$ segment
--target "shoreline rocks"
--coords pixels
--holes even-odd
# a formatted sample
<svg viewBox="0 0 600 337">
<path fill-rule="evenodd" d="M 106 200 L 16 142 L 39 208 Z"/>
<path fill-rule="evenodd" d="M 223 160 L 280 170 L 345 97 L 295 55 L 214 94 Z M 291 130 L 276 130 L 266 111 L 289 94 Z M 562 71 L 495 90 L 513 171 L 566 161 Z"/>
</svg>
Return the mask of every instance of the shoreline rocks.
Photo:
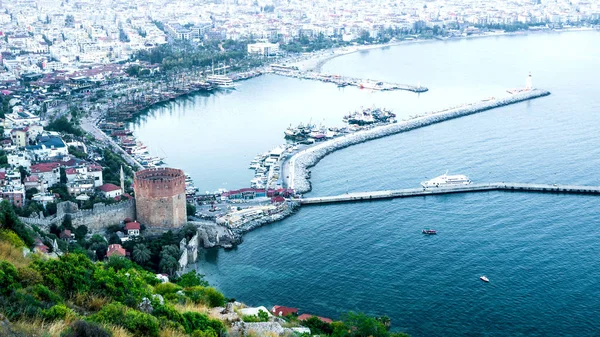
<svg viewBox="0 0 600 337">
<path fill-rule="evenodd" d="M 445 121 L 509 105 L 544 96 L 550 95 L 549 91 L 538 89 L 533 90 L 498 99 L 494 99 L 479 102 L 428 114 L 409 120 L 391 124 L 375 127 L 371 129 L 360 131 L 342 136 L 319 144 L 299 152 L 294 155 L 289 159 L 290 165 L 294 166 L 293 176 L 291 176 L 293 189 L 298 193 L 302 194 L 311 191 L 310 174 L 309 168 L 313 167 L 323 158 L 329 154 L 344 148 L 371 140 L 381 138 L 392 135 L 439 123 Z"/>
</svg>

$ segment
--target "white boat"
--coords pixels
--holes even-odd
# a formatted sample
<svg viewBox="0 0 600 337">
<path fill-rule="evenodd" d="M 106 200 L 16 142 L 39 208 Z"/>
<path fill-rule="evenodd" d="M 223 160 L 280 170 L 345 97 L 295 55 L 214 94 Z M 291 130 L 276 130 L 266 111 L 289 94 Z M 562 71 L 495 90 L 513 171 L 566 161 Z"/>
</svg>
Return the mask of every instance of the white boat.
<svg viewBox="0 0 600 337">
<path fill-rule="evenodd" d="M 489 282 L 489 279 L 485 276 L 480 276 L 480 280 L 484 281 L 485 282 Z"/>
<path fill-rule="evenodd" d="M 232 79 L 225 75 L 208 75 L 205 81 L 219 88 L 226 89 L 234 89 L 235 85 Z"/>
<path fill-rule="evenodd" d="M 451 187 L 455 186 L 468 185 L 472 183 L 472 182 L 467 176 L 463 175 L 448 175 L 446 171 L 446 173 L 442 175 L 427 181 L 421 182 L 421 184 L 424 188 L 437 187 Z"/>
</svg>

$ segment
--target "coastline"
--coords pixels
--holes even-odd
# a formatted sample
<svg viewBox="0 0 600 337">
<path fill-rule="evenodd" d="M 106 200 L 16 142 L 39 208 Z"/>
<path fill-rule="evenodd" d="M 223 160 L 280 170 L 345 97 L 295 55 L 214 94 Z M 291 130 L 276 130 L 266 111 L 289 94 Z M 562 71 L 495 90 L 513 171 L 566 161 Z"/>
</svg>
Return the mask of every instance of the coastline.
<svg viewBox="0 0 600 337">
<path fill-rule="evenodd" d="M 575 28 L 565 28 L 558 30 L 534 30 L 510 32 L 498 32 L 475 35 L 462 36 L 447 38 L 415 39 L 390 42 L 382 44 L 358 45 L 351 47 L 342 47 L 320 51 L 307 56 L 307 58 L 299 61 L 289 63 L 290 66 L 296 66 L 303 71 L 308 71 L 321 72 L 323 66 L 328 62 L 338 57 L 352 54 L 358 52 L 386 48 L 395 46 L 424 43 L 430 43 L 448 41 L 454 41 L 505 36 L 523 36 L 531 34 L 540 34 L 561 33 L 585 31 L 592 31 L 596 29 L 589 27 L 577 27 Z"/>
</svg>

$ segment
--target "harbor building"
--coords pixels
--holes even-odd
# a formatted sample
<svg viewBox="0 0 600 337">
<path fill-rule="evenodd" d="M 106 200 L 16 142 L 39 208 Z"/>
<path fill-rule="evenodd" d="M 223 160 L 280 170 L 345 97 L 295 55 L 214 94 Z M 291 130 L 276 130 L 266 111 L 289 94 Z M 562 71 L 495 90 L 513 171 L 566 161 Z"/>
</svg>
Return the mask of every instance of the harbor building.
<svg viewBox="0 0 600 337">
<path fill-rule="evenodd" d="M 185 175 L 183 171 L 177 169 L 161 167 L 143 170 L 135 173 L 134 182 L 134 186 L 136 205 L 136 215 L 139 222 L 149 227 L 162 228 L 177 228 L 185 225 L 187 218 L 186 212 Z"/>
</svg>

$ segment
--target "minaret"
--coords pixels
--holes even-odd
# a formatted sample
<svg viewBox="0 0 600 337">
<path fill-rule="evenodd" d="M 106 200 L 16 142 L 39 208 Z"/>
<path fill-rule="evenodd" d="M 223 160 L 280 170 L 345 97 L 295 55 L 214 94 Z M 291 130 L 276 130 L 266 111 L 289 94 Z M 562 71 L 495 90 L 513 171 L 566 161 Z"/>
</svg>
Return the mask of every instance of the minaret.
<svg viewBox="0 0 600 337">
<path fill-rule="evenodd" d="M 124 174 L 122 165 L 121 164 L 120 171 L 120 185 L 122 193 L 126 192 L 125 191 L 124 188 Z"/>
<path fill-rule="evenodd" d="M 526 80 L 526 85 L 525 89 L 527 90 L 531 90 L 533 89 L 532 82 L 532 77 L 531 72 L 530 72 Z"/>
</svg>

